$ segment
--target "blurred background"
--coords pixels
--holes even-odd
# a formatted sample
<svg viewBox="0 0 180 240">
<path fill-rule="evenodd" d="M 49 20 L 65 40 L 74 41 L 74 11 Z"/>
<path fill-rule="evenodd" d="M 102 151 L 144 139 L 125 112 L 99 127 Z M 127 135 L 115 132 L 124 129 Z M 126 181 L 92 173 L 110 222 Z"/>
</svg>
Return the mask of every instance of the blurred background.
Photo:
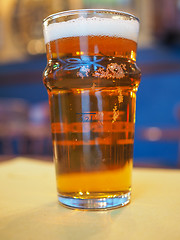
<svg viewBox="0 0 180 240">
<path fill-rule="evenodd" d="M 134 155 L 134 166 L 180 168 L 180 0 L 62 0 L 0 0 L 0 118 L 0 158 L 18 155 L 39 156 L 52 159 L 52 150 L 49 115 L 48 98 L 45 87 L 42 82 L 42 73 L 46 65 L 45 49 L 42 32 L 42 20 L 48 15 L 60 11 L 72 9 L 87 8 L 105 8 L 121 10 L 134 14 L 141 20 L 141 24 L 137 64 L 142 70 L 142 79 L 137 96 L 136 129 Z"/>
</svg>

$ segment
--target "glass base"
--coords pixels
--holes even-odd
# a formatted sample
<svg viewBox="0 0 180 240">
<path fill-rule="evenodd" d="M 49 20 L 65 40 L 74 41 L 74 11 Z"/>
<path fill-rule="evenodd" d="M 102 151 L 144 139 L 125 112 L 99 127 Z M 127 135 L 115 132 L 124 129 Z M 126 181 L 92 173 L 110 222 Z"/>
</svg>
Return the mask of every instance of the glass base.
<svg viewBox="0 0 180 240">
<path fill-rule="evenodd" d="M 67 197 L 62 196 L 58 196 L 58 199 L 61 204 L 67 207 L 75 209 L 94 210 L 106 210 L 115 208 L 122 207 L 130 203 L 131 193 L 132 192 L 128 192 L 128 193 L 120 195 L 121 196 L 106 198 L 99 198 L 83 199 Z"/>
</svg>

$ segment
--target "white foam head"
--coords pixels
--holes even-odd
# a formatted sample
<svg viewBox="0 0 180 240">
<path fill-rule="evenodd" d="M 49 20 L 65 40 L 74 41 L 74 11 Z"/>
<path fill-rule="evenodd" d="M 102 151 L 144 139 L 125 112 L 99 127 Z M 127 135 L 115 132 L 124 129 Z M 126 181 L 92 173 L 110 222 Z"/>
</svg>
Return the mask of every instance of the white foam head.
<svg viewBox="0 0 180 240">
<path fill-rule="evenodd" d="M 118 16 L 114 16 L 114 18 L 101 18 L 97 17 L 87 18 L 81 17 L 74 20 L 70 20 L 65 22 L 53 23 L 49 25 L 44 27 L 44 35 L 45 43 L 58 39 L 63 38 L 82 36 L 102 36 L 119 37 L 129 39 L 134 41 L 137 42 L 138 35 L 139 29 L 139 23 L 137 20 L 133 19 L 126 20 L 121 18 L 121 20 Z"/>
</svg>

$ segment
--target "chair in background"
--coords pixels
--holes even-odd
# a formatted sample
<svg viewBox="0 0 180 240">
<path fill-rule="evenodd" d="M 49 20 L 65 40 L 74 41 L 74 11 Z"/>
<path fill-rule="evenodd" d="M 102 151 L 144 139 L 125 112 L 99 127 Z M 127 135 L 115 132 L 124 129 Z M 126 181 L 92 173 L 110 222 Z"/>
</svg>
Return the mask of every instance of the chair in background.
<svg viewBox="0 0 180 240">
<path fill-rule="evenodd" d="M 44 102 L 32 105 L 30 105 L 22 99 L 1 99 L 0 102 L 0 154 L 7 155 L 52 155 L 52 144 L 50 126 L 49 107 L 48 102 Z"/>
<path fill-rule="evenodd" d="M 26 134 L 28 143 L 28 152 L 29 154 L 38 155 L 52 155 L 52 143 L 50 127 L 50 126 L 49 106 L 48 102 L 43 102 L 33 105 L 29 108 L 29 122 Z"/>
<path fill-rule="evenodd" d="M 20 99 L 1 99 L 0 102 L 0 153 L 3 154 L 25 154 L 27 150 L 25 142 L 25 131 L 28 121 L 28 117 L 29 105 L 24 100 Z"/>
</svg>

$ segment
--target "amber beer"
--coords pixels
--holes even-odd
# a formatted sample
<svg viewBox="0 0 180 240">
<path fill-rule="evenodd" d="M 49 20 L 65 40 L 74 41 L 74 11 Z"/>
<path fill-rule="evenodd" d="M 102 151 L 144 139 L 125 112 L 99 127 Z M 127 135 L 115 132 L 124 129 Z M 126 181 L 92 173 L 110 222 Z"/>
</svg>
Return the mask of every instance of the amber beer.
<svg viewBox="0 0 180 240">
<path fill-rule="evenodd" d="M 51 124 L 53 144 L 54 160 L 56 167 L 56 173 L 58 196 L 60 203 L 73 208 L 94 209 L 106 209 L 126 205 L 130 200 L 133 157 L 134 132 L 136 97 L 136 93 L 140 80 L 140 72 L 136 65 L 136 58 L 137 38 L 139 26 L 138 20 L 134 17 L 128 14 L 116 11 L 92 10 L 81 10 L 77 11 L 70 11 L 52 15 L 44 20 L 44 33 L 47 53 L 48 64 L 44 72 L 44 83 L 48 91 L 51 115 Z M 66 16 L 71 16 L 71 19 L 66 20 Z"/>
</svg>

